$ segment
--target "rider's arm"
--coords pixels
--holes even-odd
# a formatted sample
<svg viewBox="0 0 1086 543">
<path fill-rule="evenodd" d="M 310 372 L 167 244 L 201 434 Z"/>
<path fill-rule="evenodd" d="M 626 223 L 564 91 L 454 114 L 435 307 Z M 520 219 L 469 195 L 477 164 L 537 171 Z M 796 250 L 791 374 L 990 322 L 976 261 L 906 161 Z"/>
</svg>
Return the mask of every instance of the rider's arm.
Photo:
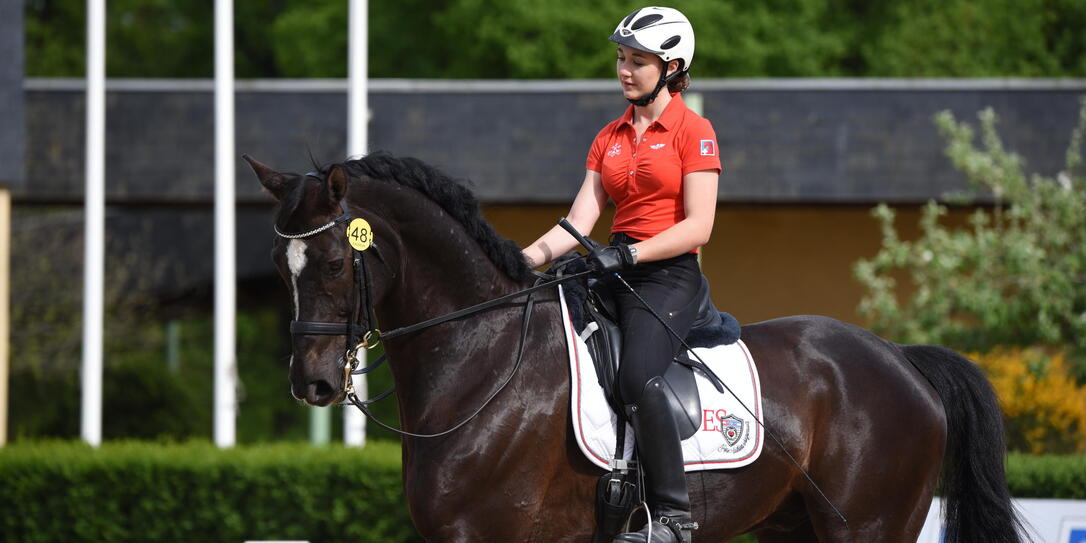
<svg viewBox="0 0 1086 543">
<path fill-rule="evenodd" d="M 585 178 L 566 219 L 583 235 L 588 236 L 606 205 L 608 196 L 604 190 L 600 173 L 592 170 L 586 170 Z M 523 250 L 524 256 L 530 267 L 539 267 L 572 250 L 580 244 L 567 232 L 557 225 Z"/>
<path fill-rule="evenodd" d="M 685 218 L 652 238 L 633 244 L 637 249 L 637 262 L 646 262 L 666 259 L 687 253 L 708 242 L 713 226 L 715 215 L 719 174 L 718 170 L 704 170 L 689 173 L 683 176 L 683 185 Z"/>
</svg>

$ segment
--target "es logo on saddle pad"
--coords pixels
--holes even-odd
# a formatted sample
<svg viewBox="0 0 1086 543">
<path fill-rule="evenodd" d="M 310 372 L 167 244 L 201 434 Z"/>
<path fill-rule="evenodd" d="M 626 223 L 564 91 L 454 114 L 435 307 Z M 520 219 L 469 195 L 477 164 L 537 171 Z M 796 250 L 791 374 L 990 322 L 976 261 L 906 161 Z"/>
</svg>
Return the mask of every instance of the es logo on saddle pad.
<svg viewBox="0 0 1086 543">
<path fill-rule="evenodd" d="M 719 432 L 723 437 L 724 443 L 716 450 L 721 453 L 733 454 L 743 450 L 747 446 L 751 436 L 748 430 L 748 421 L 722 409 L 713 410 L 704 408 L 701 431 L 710 432 Z"/>
</svg>

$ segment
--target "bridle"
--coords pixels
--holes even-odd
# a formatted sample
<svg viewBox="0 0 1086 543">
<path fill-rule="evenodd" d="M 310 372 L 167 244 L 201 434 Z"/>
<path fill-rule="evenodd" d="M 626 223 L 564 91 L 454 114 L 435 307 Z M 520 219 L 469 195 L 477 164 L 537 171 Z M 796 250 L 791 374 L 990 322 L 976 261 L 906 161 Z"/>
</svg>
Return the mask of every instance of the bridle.
<svg viewBox="0 0 1086 543">
<path fill-rule="evenodd" d="M 370 299 L 371 283 L 364 256 L 365 250 L 372 246 L 380 257 L 379 249 L 371 242 L 361 249 L 351 245 L 353 274 L 352 289 L 352 309 L 349 315 L 349 321 L 345 323 L 293 320 L 289 323 L 291 335 L 345 335 L 345 350 L 341 360 L 344 364 L 345 379 L 344 392 L 350 393 L 353 387 L 352 373 L 357 369 L 358 359 L 357 353 L 363 349 L 372 349 L 380 343 L 381 332 L 373 326 L 376 321 Z M 287 239 L 303 239 L 313 237 L 334 227 L 354 220 L 343 199 L 340 203 L 342 213 L 330 222 L 305 232 L 297 233 L 285 233 L 279 230 L 278 226 L 273 226 L 275 232 L 279 237 Z M 369 236 L 369 226 L 363 219 L 354 219 L 361 220 Z M 346 234 L 350 236 L 351 226 L 347 226 Z M 312 173 L 306 176 L 320 178 Z M 365 325 L 360 324 L 364 316 Z M 366 302 L 361 299 L 364 293 Z"/>
<path fill-rule="evenodd" d="M 353 305 L 347 322 L 332 322 L 291 320 L 289 332 L 293 335 L 322 335 L 345 336 L 345 350 L 339 361 L 343 365 L 345 404 L 352 404 L 381 427 L 404 436 L 424 438 L 447 435 L 463 426 L 473 419 L 509 384 L 519 368 L 523 355 L 536 291 L 589 275 L 591 270 L 555 278 L 540 273 L 534 286 L 507 295 L 420 322 L 383 333 L 377 328 L 371 294 L 372 290 L 370 277 L 366 265 L 365 252 L 372 247 L 380 260 L 384 261 L 368 223 L 363 219 L 353 217 L 344 200 L 340 200 L 341 214 L 324 225 L 299 233 L 284 233 L 274 226 L 275 234 L 284 239 L 303 239 L 313 237 L 350 221 L 345 231 L 351 246 L 353 271 L 352 294 Z M 394 386 L 371 399 L 361 400 L 353 389 L 353 376 L 370 373 L 384 363 L 387 355 L 383 355 L 370 365 L 359 369 L 359 351 L 373 349 L 383 340 L 388 340 L 482 311 L 525 295 L 529 295 L 525 305 L 519 344 L 513 368 L 508 376 L 471 415 L 447 430 L 431 434 L 417 434 L 389 426 L 375 417 L 369 409 L 369 405 L 384 399 L 395 391 Z M 350 241 L 356 227 L 364 230 L 368 243 L 356 244 Z M 314 172 L 306 176 L 323 179 Z"/>
</svg>

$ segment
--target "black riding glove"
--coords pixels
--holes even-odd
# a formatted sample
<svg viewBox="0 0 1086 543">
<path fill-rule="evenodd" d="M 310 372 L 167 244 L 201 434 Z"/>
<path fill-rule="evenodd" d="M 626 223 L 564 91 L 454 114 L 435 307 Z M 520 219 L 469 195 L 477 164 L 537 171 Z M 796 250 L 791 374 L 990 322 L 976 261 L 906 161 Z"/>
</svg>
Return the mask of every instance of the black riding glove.
<svg viewBox="0 0 1086 543">
<path fill-rule="evenodd" d="M 587 258 L 587 262 L 590 268 L 598 274 L 604 274 L 614 272 L 624 268 L 633 266 L 636 262 L 635 253 L 628 244 L 618 244 L 598 247 L 590 252 Z"/>
</svg>

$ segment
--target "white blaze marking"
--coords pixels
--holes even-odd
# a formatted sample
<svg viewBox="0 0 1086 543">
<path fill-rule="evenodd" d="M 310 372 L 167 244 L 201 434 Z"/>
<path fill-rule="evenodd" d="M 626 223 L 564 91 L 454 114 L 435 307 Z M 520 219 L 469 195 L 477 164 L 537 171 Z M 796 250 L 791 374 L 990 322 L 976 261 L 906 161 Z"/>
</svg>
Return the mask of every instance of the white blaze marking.
<svg viewBox="0 0 1086 543">
<path fill-rule="evenodd" d="M 286 252 L 288 267 L 291 273 L 292 290 L 294 307 L 295 311 L 294 316 L 296 320 L 299 316 L 299 308 L 297 280 L 305 266 L 307 262 L 305 254 L 306 246 L 304 242 L 299 239 L 292 239 L 289 243 Z"/>
<path fill-rule="evenodd" d="M 305 254 L 306 245 L 301 239 L 293 239 L 289 242 L 286 252 L 288 267 L 291 274 L 291 281 L 295 320 L 299 319 L 299 298 L 297 282 L 299 277 L 307 262 Z M 293 363 L 293 354 L 290 359 L 290 367 Z"/>
</svg>

